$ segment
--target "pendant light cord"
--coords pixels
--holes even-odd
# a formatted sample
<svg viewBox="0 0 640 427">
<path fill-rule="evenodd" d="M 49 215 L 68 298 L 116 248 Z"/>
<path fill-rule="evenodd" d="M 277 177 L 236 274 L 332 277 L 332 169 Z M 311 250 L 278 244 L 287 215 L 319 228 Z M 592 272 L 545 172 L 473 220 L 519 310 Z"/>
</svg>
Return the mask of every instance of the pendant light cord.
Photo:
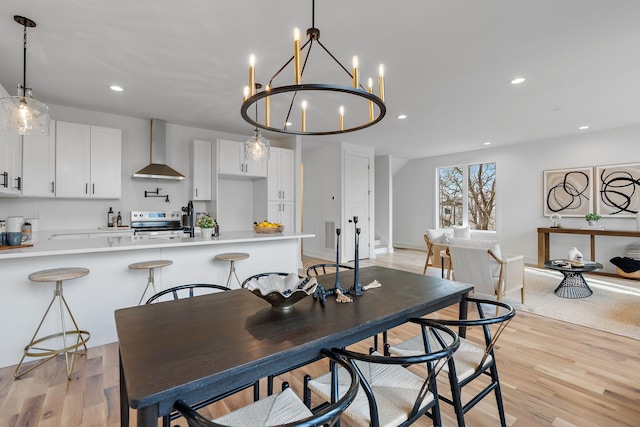
<svg viewBox="0 0 640 427">
<path fill-rule="evenodd" d="M 24 24 L 23 35 L 23 75 L 22 96 L 24 100 L 26 97 L 26 63 L 27 41 L 27 25 L 26 20 Z"/>
</svg>

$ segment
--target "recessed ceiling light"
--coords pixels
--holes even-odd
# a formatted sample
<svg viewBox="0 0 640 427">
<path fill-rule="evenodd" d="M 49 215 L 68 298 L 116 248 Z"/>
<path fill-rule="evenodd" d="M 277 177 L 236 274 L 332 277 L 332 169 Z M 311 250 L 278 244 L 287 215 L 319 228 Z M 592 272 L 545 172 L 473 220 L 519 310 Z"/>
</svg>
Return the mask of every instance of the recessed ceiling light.
<svg viewBox="0 0 640 427">
<path fill-rule="evenodd" d="M 515 85 L 523 83 L 525 80 L 525 78 L 521 77 L 520 77 L 513 79 L 511 82 L 511 84 Z"/>
<path fill-rule="evenodd" d="M 403 120 L 401 119 L 406 119 L 407 117 L 407 115 L 403 114 L 401 114 L 397 116 L 397 118 Z"/>
<path fill-rule="evenodd" d="M 589 126 L 587 125 L 582 125 L 584 126 L 581 126 L 577 129 L 581 130 L 584 130 L 589 129 Z"/>
<path fill-rule="evenodd" d="M 123 90 L 124 89 L 120 86 L 116 85 L 112 85 L 111 87 L 110 85 L 110 89 L 113 91 L 118 92 L 122 92 Z"/>
<path fill-rule="evenodd" d="M 484 142 L 483 145 L 487 146 L 492 144 L 490 143 L 492 142 L 486 141 L 488 142 Z"/>
</svg>

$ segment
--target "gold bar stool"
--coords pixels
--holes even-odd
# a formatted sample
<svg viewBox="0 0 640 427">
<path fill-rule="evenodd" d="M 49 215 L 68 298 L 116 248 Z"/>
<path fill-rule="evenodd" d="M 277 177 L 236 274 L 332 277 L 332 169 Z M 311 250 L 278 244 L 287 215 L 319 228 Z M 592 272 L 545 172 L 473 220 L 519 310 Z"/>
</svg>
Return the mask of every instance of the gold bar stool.
<svg viewBox="0 0 640 427">
<path fill-rule="evenodd" d="M 241 283 L 236 273 L 235 266 L 235 261 L 243 260 L 249 258 L 250 255 L 247 253 L 223 253 L 215 256 L 214 259 L 221 261 L 230 261 L 230 271 L 226 285 L 229 289 L 231 281 L 233 275 L 235 275 L 237 281 L 241 287 Z"/>
<path fill-rule="evenodd" d="M 35 272 L 28 276 L 29 280 L 36 282 L 56 282 L 56 287 L 53 297 L 30 342 L 24 349 L 24 353 L 14 373 L 14 378 L 17 379 L 61 353 L 65 354 L 67 377 L 70 381 L 79 347 L 84 347 L 85 355 L 87 350 L 86 343 L 90 337 L 90 333 L 84 330 L 80 330 L 63 295 L 62 281 L 83 277 L 89 274 L 89 269 L 83 268 L 58 268 Z M 59 302 L 62 332 L 42 337 L 36 338 L 56 298 Z M 47 357 L 33 366 L 19 373 L 26 356 L 31 357 Z M 58 337 L 62 337 L 62 348 L 53 349 L 39 345 L 47 341 L 51 341 Z M 75 329 L 66 330 L 65 321 L 65 310 L 69 316 Z M 73 342 L 68 342 L 67 335 L 75 335 Z M 70 352 L 72 355 L 70 362 L 69 358 Z"/>
<path fill-rule="evenodd" d="M 152 295 L 155 295 L 157 292 L 155 285 L 154 276 L 154 268 L 159 268 L 171 265 L 174 263 L 170 260 L 153 260 L 151 261 L 145 261 L 141 262 L 133 263 L 128 266 L 129 269 L 149 269 L 149 275 L 147 284 L 143 292 L 138 304 L 139 306 L 142 302 L 146 293 L 150 286 L 152 287 L 153 291 Z"/>
</svg>

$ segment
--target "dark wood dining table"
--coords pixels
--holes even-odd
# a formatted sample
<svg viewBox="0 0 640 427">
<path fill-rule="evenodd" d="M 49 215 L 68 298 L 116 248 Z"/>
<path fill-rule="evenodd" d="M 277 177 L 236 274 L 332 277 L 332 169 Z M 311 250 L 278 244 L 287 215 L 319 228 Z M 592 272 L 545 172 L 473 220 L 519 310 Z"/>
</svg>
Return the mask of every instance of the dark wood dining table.
<svg viewBox="0 0 640 427">
<path fill-rule="evenodd" d="M 129 426 L 129 408 L 137 409 L 137 427 L 157 426 L 158 418 L 171 413 L 175 400 L 182 399 L 190 403 L 198 402 L 250 384 L 271 374 L 284 371 L 288 367 L 317 359 L 322 348 L 345 347 L 404 323 L 411 317 L 423 316 L 456 303 L 460 303 L 460 316 L 466 317 L 466 305 L 463 297 L 473 289 L 472 285 L 378 266 L 360 269 L 360 278 L 362 285 L 378 280 L 383 286 L 367 291 L 351 303 L 339 304 L 330 296 L 324 306 L 312 297 L 301 299 L 290 312 L 274 311 L 268 303 L 245 289 L 241 289 L 173 301 L 121 309 L 114 313 L 119 342 L 120 360 L 121 426 Z M 340 272 L 341 287 L 348 288 L 353 281 L 353 271 Z M 328 289 L 332 287 L 336 276 L 332 274 L 317 278 Z"/>
</svg>

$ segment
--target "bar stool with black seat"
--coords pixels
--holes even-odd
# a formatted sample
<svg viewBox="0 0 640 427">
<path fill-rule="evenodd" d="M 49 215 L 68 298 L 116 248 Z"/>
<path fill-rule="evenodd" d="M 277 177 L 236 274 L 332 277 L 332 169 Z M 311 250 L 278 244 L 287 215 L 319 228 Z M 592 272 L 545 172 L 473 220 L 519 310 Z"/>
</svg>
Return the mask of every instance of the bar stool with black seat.
<svg viewBox="0 0 640 427">
<path fill-rule="evenodd" d="M 79 328 L 64 297 L 62 281 L 79 278 L 88 275 L 90 271 L 85 268 L 56 268 L 32 273 L 27 277 L 34 282 L 55 282 L 56 286 L 53 297 L 46 310 L 29 344 L 25 347 L 23 355 L 14 373 L 15 380 L 19 378 L 60 354 L 65 354 L 67 377 L 70 381 L 79 347 L 84 347 L 85 356 L 87 350 L 86 343 L 90 337 L 90 333 Z M 37 338 L 38 334 L 56 299 L 59 303 L 61 326 L 61 332 Z M 20 372 L 26 357 L 41 357 L 45 358 L 34 365 Z M 65 312 L 73 324 L 74 329 L 66 330 Z M 44 343 L 56 344 L 56 348 L 51 348 Z M 61 338 L 61 343 L 57 339 Z"/>
<path fill-rule="evenodd" d="M 215 255 L 215 260 L 222 261 L 230 261 L 230 270 L 226 285 L 227 288 L 229 288 L 232 280 L 232 276 L 235 276 L 237 281 L 239 285 L 242 285 L 237 275 L 235 268 L 235 261 L 238 261 L 246 259 L 250 256 L 248 253 L 243 253 L 236 252 L 232 253 L 223 253 Z"/>
<path fill-rule="evenodd" d="M 153 290 L 153 294 L 158 293 L 155 286 L 154 271 L 155 268 L 160 268 L 174 264 L 172 260 L 153 260 L 151 261 L 144 261 L 130 264 L 128 267 L 130 269 L 149 269 L 149 274 L 147 284 L 139 300 L 138 305 L 141 304 L 150 286 Z"/>
</svg>

